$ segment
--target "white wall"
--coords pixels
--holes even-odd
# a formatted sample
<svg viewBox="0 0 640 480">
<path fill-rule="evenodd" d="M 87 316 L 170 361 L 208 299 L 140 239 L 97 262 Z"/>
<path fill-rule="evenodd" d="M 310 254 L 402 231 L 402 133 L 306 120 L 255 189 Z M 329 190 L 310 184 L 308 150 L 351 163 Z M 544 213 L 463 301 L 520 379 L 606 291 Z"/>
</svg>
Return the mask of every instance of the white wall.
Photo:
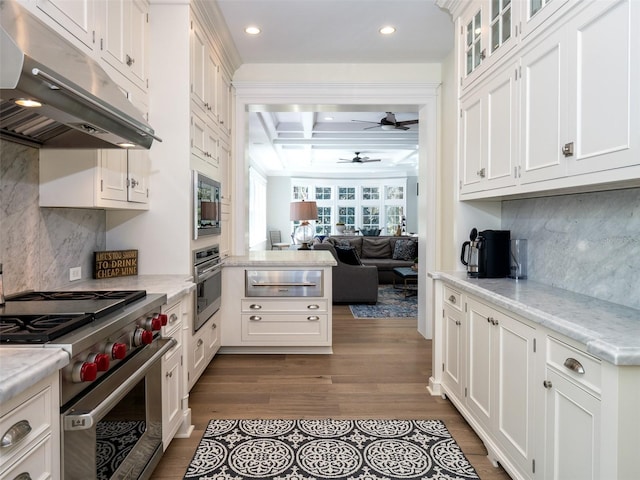
<svg viewBox="0 0 640 480">
<path fill-rule="evenodd" d="M 289 219 L 291 196 L 291 185 L 289 177 L 272 176 L 267 178 L 267 225 L 269 229 L 280 230 L 283 242 L 290 242 L 291 224 Z M 270 248 L 269 244 L 266 248 Z"/>
</svg>

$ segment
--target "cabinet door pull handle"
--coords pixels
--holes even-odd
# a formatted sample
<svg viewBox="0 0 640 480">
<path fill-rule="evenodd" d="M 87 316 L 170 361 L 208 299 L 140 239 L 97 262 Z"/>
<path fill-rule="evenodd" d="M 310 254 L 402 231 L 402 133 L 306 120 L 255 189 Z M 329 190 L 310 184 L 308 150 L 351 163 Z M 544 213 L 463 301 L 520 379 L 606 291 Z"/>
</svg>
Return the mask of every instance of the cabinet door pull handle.
<svg viewBox="0 0 640 480">
<path fill-rule="evenodd" d="M 131 57 L 131 56 L 127 54 L 126 57 L 126 63 L 128 66 L 132 66 L 135 61 L 135 59 Z"/>
<path fill-rule="evenodd" d="M 262 320 L 262 318 L 261 316 L 253 315 L 249 317 L 249 320 L 254 321 L 258 321 Z"/>
<path fill-rule="evenodd" d="M 583 365 L 577 360 L 575 358 L 569 357 L 564 362 L 564 366 L 570 370 L 577 373 L 582 375 L 586 373 L 585 372 Z"/>
<path fill-rule="evenodd" d="M 487 322 L 490 323 L 492 322 L 492 317 L 487 317 Z"/>
<path fill-rule="evenodd" d="M 448 299 L 451 303 L 456 304 L 456 297 L 453 295 L 451 295 Z"/>
<path fill-rule="evenodd" d="M 318 316 L 313 315 L 315 316 L 309 316 L 308 315 L 307 320 L 312 321 L 317 321 L 321 318 Z"/>
<path fill-rule="evenodd" d="M 484 178 L 486 174 L 486 170 L 487 169 L 483 168 L 478 171 L 477 170 L 477 175 L 482 178 Z"/>
<path fill-rule="evenodd" d="M 456 320 L 455 324 L 458 326 L 462 325 L 461 324 L 461 321 L 457 320 Z"/>
<path fill-rule="evenodd" d="M 29 420 L 20 420 L 14 424 L 3 434 L 0 445 L 1 448 L 11 447 L 17 444 L 26 438 L 32 429 L 28 421 Z"/>
<path fill-rule="evenodd" d="M 261 305 L 257 304 L 251 304 L 249 308 L 253 310 L 259 310 L 263 307 Z"/>
<path fill-rule="evenodd" d="M 172 372 L 167 372 L 166 375 L 167 378 L 171 378 L 172 376 Z"/>
<path fill-rule="evenodd" d="M 216 329 L 217 328 L 217 324 L 216 323 L 212 323 L 212 329 Z"/>
<path fill-rule="evenodd" d="M 552 382 L 547 380 L 544 380 L 543 385 L 546 389 L 551 389 L 552 387 Z"/>
<path fill-rule="evenodd" d="M 21 473 L 13 479 L 16 480 L 32 480 L 32 478 L 28 472 L 25 472 Z"/>
<path fill-rule="evenodd" d="M 315 304 L 310 304 L 312 305 L 308 305 L 307 308 L 311 310 L 317 310 L 321 307 L 319 305 Z"/>
</svg>

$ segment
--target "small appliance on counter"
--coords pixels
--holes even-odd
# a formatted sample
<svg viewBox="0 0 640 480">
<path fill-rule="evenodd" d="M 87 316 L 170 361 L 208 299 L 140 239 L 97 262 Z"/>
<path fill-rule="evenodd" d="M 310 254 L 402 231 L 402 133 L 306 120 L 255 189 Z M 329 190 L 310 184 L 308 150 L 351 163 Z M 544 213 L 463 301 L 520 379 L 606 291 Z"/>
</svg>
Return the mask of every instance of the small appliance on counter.
<svg viewBox="0 0 640 480">
<path fill-rule="evenodd" d="M 473 228 L 470 233 L 470 241 L 463 242 L 461 253 L 461 261 L 467 268 L 467 273 L 469 277 L 485 278 L 502 278 L 510 275 L 510 230 L 485 230 L 478 233 L 476 228 Z"/>
</svg>

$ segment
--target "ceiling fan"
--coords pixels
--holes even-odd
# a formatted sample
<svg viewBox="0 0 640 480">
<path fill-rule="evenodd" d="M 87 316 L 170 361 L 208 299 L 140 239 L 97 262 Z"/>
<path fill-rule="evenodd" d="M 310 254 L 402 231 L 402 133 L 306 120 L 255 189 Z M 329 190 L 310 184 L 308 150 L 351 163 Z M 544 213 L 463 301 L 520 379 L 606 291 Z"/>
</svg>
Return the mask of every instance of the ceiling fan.
<svg viewBox="0 0 640 480">
<path fill-rule="evenodd" d="M 394 113 L 390 112 L 386 112 L 387 115 L 380 120 L 380 122 L 373 122 L 361 120 L 352 120 L 352 121 L 368 123 L 376 123 L 376 126 L 368 127 L 364 129 L 370 129 L 380 127 L 384 130 L 391 130 L 396 129 L 405 130 L 409 130 L 408 125 L 418 124 L 419 119 L 402 121 L 397 121 Z"/>
<path fill-rule="evenodd" d="M 342 158 L 336 163 L 359 163 L 378 162 L 382 160 L 380 159 L 372 159 L 368 157 L 361 157 L 359 156 L 360 152 L 355 152 L 356 156 L 351 159 L 342 159 Z"/>
</svg>

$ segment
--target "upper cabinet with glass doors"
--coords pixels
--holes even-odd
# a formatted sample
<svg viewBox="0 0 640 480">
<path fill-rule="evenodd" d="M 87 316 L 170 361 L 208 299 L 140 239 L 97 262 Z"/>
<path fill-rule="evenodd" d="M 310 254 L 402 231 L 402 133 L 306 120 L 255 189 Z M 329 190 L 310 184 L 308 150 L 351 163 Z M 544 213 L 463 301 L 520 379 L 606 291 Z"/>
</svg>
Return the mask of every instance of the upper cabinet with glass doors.
<svg viewBox="0 0 640 480">
<path fill-rule="evenodd" d="M 518 17 L 522 2 L 510 0 L 483 0 L 473 2 L 460 19 L 460 30 L 461 40 L 459 44 L 463 51 L 460 56 L 463 60 L 464 64 L 460 70 L 462 77 L 460 86 L 464 89 L 473 83 L 488 67 L 510 51 L 516 42 L 517 26 L 513 19 Z"/>
<path fill-rule="evenodd" d="M 461 51 L 459 57 L 462 63 L 460 70 L 460 86 L 463 91 L 474 83 L 489 68 L 514 49 L 516 45 L 539 27 L 559 10 L 568 3 L 575 4 L 577 0 L 477 0 L 468 3 L 459 17 L 458 26 L 460 37 L 458 44 Z"/>
</svg>

